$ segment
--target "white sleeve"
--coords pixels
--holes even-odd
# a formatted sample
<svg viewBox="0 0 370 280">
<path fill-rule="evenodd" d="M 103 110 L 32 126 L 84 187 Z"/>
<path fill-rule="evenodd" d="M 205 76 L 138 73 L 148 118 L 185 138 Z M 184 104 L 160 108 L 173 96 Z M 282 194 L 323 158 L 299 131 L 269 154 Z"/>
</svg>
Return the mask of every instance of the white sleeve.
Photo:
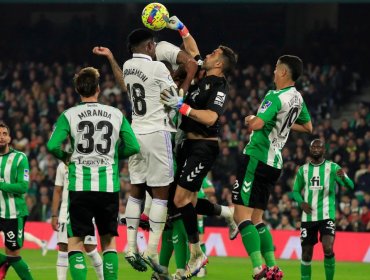
<svg viewBox="0 0 370 280">
<path fill-rule="evenodd" d="M 176 65 L 177 63 L 177 57 L 179 52 L 181 51 L 180 48 L 170 43 L 165 41 L 162 41 L 158 43 L 156 47 L 156 57 L 157 61 L 166 61 L 172 64 L 172 65 Z"/>
<path fill-rule="evenodd" d="M 157 65 L 155 72 L 156 74 L 156 78 L 159 83 L 160 88 L 160 92 L 161 92 L 165 89 L 167 89 L 172 86 L 175 86 L 173 87 L 177 88 L 177 86 L 173 80 L 169 71 L 165 65 L 161 62 L 157 62 L 158 67 Z"/>
<path fill-rule="evenodd" d="M 64 185 L 65 169 L 66 168 L 64 163 L 62 162 L 58 165 L 56 173 L 55 185 L 63 187 Z"/>
</svg>

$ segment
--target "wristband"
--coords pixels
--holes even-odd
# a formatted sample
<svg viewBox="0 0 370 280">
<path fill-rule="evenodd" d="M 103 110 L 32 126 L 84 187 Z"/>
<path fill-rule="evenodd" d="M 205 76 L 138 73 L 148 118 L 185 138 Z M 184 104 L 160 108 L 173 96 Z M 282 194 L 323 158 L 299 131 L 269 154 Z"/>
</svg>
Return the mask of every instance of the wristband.
<svg viewBox="0 0 370 280">
<path fill-rule="evenodd" d="M 185 38 L 189 36 L 190 34 L 186 26 L 183 26 L 183 28 L 178 30 L 182 38 Z"/>
<path fill-rule="evenodd" d="M 180 108 L 179 111 L 182 115 L 189 116 L 190 113 L 192 109 L 189 105 L 184 103 Z"/>
</svg>

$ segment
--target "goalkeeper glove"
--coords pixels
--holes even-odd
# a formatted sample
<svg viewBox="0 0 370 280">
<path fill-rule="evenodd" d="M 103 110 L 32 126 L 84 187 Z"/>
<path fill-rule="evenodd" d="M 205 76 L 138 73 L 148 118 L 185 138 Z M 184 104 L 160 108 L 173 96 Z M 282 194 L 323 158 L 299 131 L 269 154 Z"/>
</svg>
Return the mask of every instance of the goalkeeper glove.
<svg viewBox="0 0 370 280">
<path fill-rule="evenodd" d="M 190 34 L 186 26 L 179 20 L 177 16 L 173 16 L 169 18 L 167 22 L 167 28 L 174 30 L 178 30 L 182 38 L 185 38 L 189 36 Z"/>
<path fill-rule="evenodd" d="M 183 102 L 183 97 L 179 96 L 176 88 L 172 86 L 168 89 L 166 89 L 160 94 L 161 102 L 166 106 L 179 110 L 179 111 L 182 115 L 189 116 L 190 112 L 192 109 L 188 104 L 184 103 Z"/>
</svg>

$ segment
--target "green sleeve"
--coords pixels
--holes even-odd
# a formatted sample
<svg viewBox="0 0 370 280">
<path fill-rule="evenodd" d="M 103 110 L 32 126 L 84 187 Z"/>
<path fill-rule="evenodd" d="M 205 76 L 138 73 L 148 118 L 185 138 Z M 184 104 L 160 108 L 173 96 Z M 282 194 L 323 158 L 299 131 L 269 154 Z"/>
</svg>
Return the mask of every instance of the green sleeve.
<svg viewBox="0 0 370 280">
<path fill-rule="evenodd" d="M 204 178 L 202 182 L 201 188 L 203 189 L 207 189 L 208 188 L 214 187 L 212 182 L 209 180 L 207 176 L 205 177 Z"/>
<path fill-rule="evenodd" d="M 273 120 L 281 108 L 281 103 L 280 99 L 271 92 L 269 92 L 265 97 L 261 104 L 257 114 L 257 117 L 261 118 L 265 123 L 271 120 Z"/>
<path fill-rule="evenodd" d="M 47 148 L 49 151 L 51 153 L 57 158 L 63 161 L 68 157 L 68 153 L 64 151 L 63 151 L 61 147 L 63 143 L 67 138 L 70 132 L 70 126 L 68 121 L 64 113 L 63 113 L 58 119 L 54 130 L 47 144 Z"/>
<path fill-rule="evenodd" d="M 123 119 L 120 132 L 121 143 L 119 147 L 119 152 L 118 150 L 119 158 L 121 159 L 130 157 L 132 155 L 139 153 L 140 149 L 140 147 L 135 135 L 130 125 L 125 117 L 123 117 Z"/>
<path fill-rule="evenodd" d="M 303 104 L 303 106 L 301 112 L 296 121 L 297 124 L 301 124 L 301 125 L 309 122 L 310 120 L 311 122 L 311 118 L 306 105 L 304 101 Z"/>
<path fill-rule="evenodd" d="M 19 164 L 17 168 L 17 178 L 16 183 L 9 183 L 1 182 L 0 185 L 0 190 L 10 193 L 17 194 L 25 194 L 27 191 L 29 187 L 29 164 L 26 156 L 22 154 L 22 159 Z"/>
<path fill-rule="evenodd" d="M 335 172 L 335 180 L 340 186 L 344 186 L 349 189 L 354 189 L 354 182 L 349 178 L 347 174 L 345 174 L 344 179 L 343 179 L 337 175 L 337 171 L 341 169 L 341 167 L 337 164 L 336 163 Z"/>
<path fill-rule="evenodd" d="M 293 188 L 293 195 L 292 193 L 293 198 L 299 205 L 300 206 L 303 201 L 304 203 L 304 200 L 301 194 L 302 189 L 303 189 L 305 184 L 302 172 L 302 166 L 301 169 L 300 167 L 296 176 Z"/>
</svg>

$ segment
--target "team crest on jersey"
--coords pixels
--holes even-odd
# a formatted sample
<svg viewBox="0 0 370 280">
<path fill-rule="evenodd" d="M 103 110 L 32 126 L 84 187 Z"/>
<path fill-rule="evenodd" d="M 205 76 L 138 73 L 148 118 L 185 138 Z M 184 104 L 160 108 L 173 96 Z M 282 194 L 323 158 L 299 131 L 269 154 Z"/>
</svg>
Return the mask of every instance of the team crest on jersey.
<svg viewBox="0 0 370 280">
<path fill-rule="evenodd" d="M 29 180 L 29 170 L 28 169 L 24 169 L 24 180 L 27 181 Z"/>
<path fill-rule="evenodd" d="M 268 100 L 265 100 L 261 106 L 260 111 L 262 113 L 264 113 L 272 104 L 272 102 Z"/>
<path fill-rule="evenodd" d="M 217 92 L 216 99 L 215 97 L 214 104 L 216 105 L 223 106 L 226 96 L 225 93 L 221 92 Z"/>
</svg>

